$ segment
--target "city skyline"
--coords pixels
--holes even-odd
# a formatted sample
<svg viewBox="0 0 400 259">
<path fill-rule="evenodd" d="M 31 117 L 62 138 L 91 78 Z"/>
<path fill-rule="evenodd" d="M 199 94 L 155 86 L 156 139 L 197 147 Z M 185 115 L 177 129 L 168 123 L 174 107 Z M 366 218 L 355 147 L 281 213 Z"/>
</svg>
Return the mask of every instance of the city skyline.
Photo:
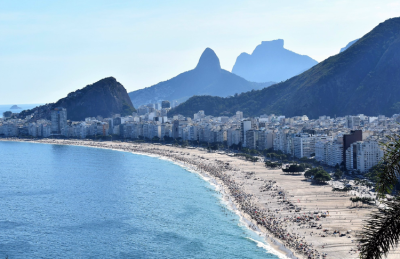
<svg viewBox="0 0 400 259">
<path fill-rule="evenodd" d="M 396 15 L 400 9 L 400 5 L 392 0 L 378 6 L 376 1 L 337 1 L 328 3 L 321 1 L 308 1 L 300 3 L 293 1 L 286 1 L 278 4 L 258 1 L 242 2 L 237 1 L 197 4 L 177 1 L 166 4 L 161 2 L 151 4 L 120 2 L 116 4 L 107 1 L 63 4 L 45 1 L 38 3 L 5 1 L 1 4 L 2 10 L 0 14 L 2 31 L 0 45 L 2 49 L 0 67 L 4 73 L 0 104 L 46 103 L 56 101 L 70 92 L 83 87 L 102 78 L 113 76 L 130 91 L 146 87 L 171 78 L 182 72 L 194 68 L 202 52 L 207 47 L 212 48 L 220 58 L 222 67 L 230 72 L 236 58 L 242 52 L 251 53 L 260 42 L 281 38 L 285 40 L 285 48 L 303 55 L 307 55 L 319 61 L 336 54 L 349 42 L 364 35 L 380 23 Z"/>
</svg>

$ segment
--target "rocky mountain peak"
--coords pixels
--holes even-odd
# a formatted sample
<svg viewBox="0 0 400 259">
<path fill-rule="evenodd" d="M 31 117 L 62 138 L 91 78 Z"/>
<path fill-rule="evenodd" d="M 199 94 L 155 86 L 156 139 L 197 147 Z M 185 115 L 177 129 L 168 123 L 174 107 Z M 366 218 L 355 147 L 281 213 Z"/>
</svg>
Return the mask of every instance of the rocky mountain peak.
<svg viewBox="0 0 400 259">
<path fill-rule="evenodd" d="M 279 49 L 284 47 L 284 40 L 282 39 L 275 39 L 277 40 L 267 41 L 262 41 L 261 46 L 264 47 Z"/>
<path fill-rule="evenodd" d="M 198 70 L 211 70 L 209 71 L 215 70 L 219 71 L 221 68 L 219 59 L 215 53 L 211 48 L 206 48 L 202 54 L 197 65 L 195 69 Z"/>
<path fill-rule="evenodd" d="M 262 41 L 254 50 L 251 54 L 243 53 L 239 55 L 232 70 L 232 72 L 252 82 L 278 82 L 286 80 L 305 71 L 318 63 L 318 62 L 307 56 L 298 54 L 284 48 L 284 39 L 277 39 L 270 41 Z"/>
</svg>

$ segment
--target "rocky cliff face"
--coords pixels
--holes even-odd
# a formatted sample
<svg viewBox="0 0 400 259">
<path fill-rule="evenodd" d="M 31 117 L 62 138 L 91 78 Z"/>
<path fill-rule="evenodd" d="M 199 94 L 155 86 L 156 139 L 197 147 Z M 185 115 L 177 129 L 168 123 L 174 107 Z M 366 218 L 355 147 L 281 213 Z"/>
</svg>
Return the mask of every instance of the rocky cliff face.
<svg viewBox="0 0 400 259">
<path fill-rule="evenodd" d="M 279 40 L 268 41 L 264 41 L 256 47 L 252 54 L 245 53 L 241 53 L 238 57 L 232 70 L 232 73 L 236 74 L 252 82 L 264 82 L 271 81 L 278 82 L 283 81 L 299 74 L 307 70 L 318 63 L 318 62 L 307 56 L 298 54 L 284 48 L 284 40 L 278 39 Z"/>
<path fill-rule="evenodd" d="M 20 117 L 24 117 L 30 114 L 33 114 L 35 119 L 43 118 L 50 119 L 50 110 L 55 107 L 62 107 L 67 109 L 67 120 L 78 121 L 84 120 L 87 117 L 94 117 L 98 116 L 106 117 L 110 117 L 114 114 L 128 115 L 132 114 L 135 110 L 125 88 L 113 77 L 109 77 L 87 86 L 74 92 L 69 93 L 67 97 L 61 99 L 55 103 L 53 103 L 37 107 L 31 110 L 23 111 L 20 113 Z"/>
<path fill-rule="evenodd" d="M 151 103 L 160 102 L 163 100 L 167 100 L 171 101 L 175 100 L 182 102 L 194 95 L 211 95 L 224 97 L 256 89 L 261 89 L 272 84 L 271 82 L 261 84 L 249 82 L 242 78 L 225 70 L 221 69 L 220 62 L 217 56 L 213 50 L 207 47 L 201 56 L 195 69 L 182 73 L 171 79 L 157 84 L 150 87 L 131 92 L 129 94 L 133 104 L 137 107 L 138 106 Z"/>
</svg>

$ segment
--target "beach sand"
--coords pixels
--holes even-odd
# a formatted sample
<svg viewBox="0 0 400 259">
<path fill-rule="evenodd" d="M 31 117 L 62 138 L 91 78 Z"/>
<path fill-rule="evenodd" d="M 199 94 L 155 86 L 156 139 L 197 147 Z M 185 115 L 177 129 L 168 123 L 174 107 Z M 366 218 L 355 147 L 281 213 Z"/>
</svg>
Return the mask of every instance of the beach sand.
<svg viewBox="0 0 400 259">
<path fill-rule="evenodd" d="M 358 233 L 362 228 L 363 222 L 376 207 L 364 205 L 363 208 L 353 207 L 349 198 L 353 195 L 345 192 L 333 192 L 331 185 L 315 185 L 305 180 L 303 175 L 287 175 L 280 170 L 271 170 L 266 168 L 263 162 L 250 162 L 238 157 L 234 157 L 218 153 L 212 153 L 202 150 L 160 145 L 129 143 L 125 142 L 100 142 L 80 140 L 64 140 L 42 139 L 29 142 L 53 144 L 75 145 L 114 149 L 124 151 L 158 156 L 167 159 L 212 178 L 222 186 L 225 192 L 249 223 L 249 227 L 256 231 L 259 230 L 273 248 L 292 258 L 358 258 L 356 238 Z M 390 253 L 389 258 L 400 258 L 400 252 L 398 249 Z M 20 139 L 0 139 L 4 141 L 29 141 Z M 334 230 L 345 235 L 334 234 Z M 294 208 L 302 208 L 296 212 Z M 326 257 L 321 256 L 326 253 Z"/>
</svg>

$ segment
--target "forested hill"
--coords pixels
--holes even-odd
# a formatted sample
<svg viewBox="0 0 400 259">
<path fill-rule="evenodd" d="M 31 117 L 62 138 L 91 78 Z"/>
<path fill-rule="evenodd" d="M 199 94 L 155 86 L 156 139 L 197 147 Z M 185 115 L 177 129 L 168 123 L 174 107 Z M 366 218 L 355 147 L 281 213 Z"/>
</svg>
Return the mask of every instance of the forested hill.
<svg viewBox="0 0 400 259">
<path fill-rule="evenodd" d="M 262 114 L 281 114 L 287 116 L 307 115 L 313 119 L 321 115 L 338 116 L 363 113 L 369 115 L 383 114 L 388 116 L 400 112 L 400 18 L 392 18 L 380 24 L 356 42 L 345 51 L 327 59 L 301 74 L 283 82 L 264 89 L 243 93 L 235 97 L 225 98 L 206 96 L 195 96 L 172 110 L 170 114 L 180 114 L 193 117 L 193 112 L 204 109 L 207 114 L 216 116 L 221 114 L 232 115 L 238 110 L 243 111 L 245 116 L 254 116 Z"/>
<path fill-rule="evenodd" d="M 127 92 L 123 85 L 119 83 L 114 77 L 107 77 L 93 84 L 87 86 L 74 92 L 69 93 L 67 97 L 61 99 L 56 102 L 36 107 L 30 110 L 23 111 L 19 114 L 20 118 L 24 118 L 29 115 L 33 115 L 33 120 L 42 119 L 50 119 L 50 114 L 51 110 L 57 107 L 62 107 L 67 109 L 67 120 L 80 121 L 85 120 L 86 117 L 95 117 L 99 115 L 103 117 L 110 117 L 115 114 L 120 114 L 124 116 L 128 115 L 132 115 L 132 112 L 136 111 L 132 104 Z"/>
</svg>

